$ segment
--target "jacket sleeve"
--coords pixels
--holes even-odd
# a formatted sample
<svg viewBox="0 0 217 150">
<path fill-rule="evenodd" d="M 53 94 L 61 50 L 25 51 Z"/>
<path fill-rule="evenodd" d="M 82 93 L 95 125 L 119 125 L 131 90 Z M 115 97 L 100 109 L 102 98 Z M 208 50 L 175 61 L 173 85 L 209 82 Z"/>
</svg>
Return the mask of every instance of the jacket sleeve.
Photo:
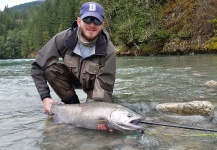
<svg viewBox="0 0 217 150">
<path fill-rule="evenodd" d="M 93 91 L 92 92 L 92 97 L 90 97 L 94 100 L 98 100 L 103 101 L 112 102 L 112 95 L 115 82 L 116 70 L 116 53 L 115 48 L 111 42 L 109 42 L 108 45 L 108 53 L 104 61 L 105 61 L 103 66 L 99 68 L 99 73 L 96 78 Z"/>
<path fill-rule="evenodd" d="M 42 100 L 47 97 L 51 97 L 49 88 L 47 84 L 47 82 L 43 74 L 43 70 L 47 67 L 57 62 L 58 62 L 60 55 L 61 51 L 63 51 L 62 47 L 66 36 L 68 31 L 66 30 L 62 32 L 61 32 L 48 41 L 46 45 L 39 51 L 34 62 L 32 63 L 31 74 L 32 77 L 38 91 Z"/>
</svg>

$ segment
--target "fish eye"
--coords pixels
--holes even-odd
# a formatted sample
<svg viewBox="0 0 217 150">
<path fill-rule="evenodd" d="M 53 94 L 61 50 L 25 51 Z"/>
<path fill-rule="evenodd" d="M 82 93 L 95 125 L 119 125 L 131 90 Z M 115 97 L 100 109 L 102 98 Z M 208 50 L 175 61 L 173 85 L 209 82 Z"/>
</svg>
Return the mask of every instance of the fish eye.
<svg viewBox="0 0 217 150">
<path fill-rule="evenodd" d="M 132 115 L 128 115 L 129 119 L 131 116 Z"/>
</svg>

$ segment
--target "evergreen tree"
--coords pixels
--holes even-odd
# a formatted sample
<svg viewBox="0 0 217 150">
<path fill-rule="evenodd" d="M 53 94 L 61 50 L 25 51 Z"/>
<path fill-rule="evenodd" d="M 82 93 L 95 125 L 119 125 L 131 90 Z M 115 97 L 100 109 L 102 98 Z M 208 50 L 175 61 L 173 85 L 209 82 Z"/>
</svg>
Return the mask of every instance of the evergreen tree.
<svg viewBox="0 0 217 150">
<path fill-rule="evenodd" d="M 35 53 L 40 50 L 49 39 L 59 32 L 70 28 L 72 22 L 74 22 L 79 15 L 79 11 L 82 4 L 88 0 L 47 0 L 39 6 L 29 7 L 23 6 L 24 9 L 29 8 L 24 11 L 18 10 L 20 11 L 11 10 L 6 6 L 3 12 L 0 11 L 0 58 L 9 58 L 28 57 L 30 53 Z M 110 33 L 111 39 L 115 46 L 122 47 L 125 49 L 133 50 L 136 55 L 142 53 L 147 50 L 149 54 L 154 54 L 155 49 L 160 49 L 170 37 L 171 33 L 164 29 L 163 20 L 163 11 L 163 7 L 169 3 L 175 3 L 175 1 L 159 0 L 136 0 L 132 1 L 128 0 L 94 0 L 103 6 L 105 11 L 105 28 Z"/>
</svg>

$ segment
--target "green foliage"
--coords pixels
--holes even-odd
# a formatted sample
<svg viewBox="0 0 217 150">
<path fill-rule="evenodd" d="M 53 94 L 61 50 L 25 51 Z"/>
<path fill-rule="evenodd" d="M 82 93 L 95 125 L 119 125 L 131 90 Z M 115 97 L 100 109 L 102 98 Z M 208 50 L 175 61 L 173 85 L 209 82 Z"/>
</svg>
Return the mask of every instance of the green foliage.
<svg viewBox="0 0 217 150">
<path fill-rule="evenodd" d="M 21 47 L 19 55 L 16 54 L 16 56 L 27 57 L 29 53 L 37 51 L 53 36 L 59 32 L 68 28 L 70 28 L 71 24 L 79 16 L 79 12 L 80 6 L 87 0 L 75 0 L 71 1 L 65 0 L 47 0 L 38 7 L 31 7 L 25 13 L 21 12 L 16 12 L 5 9 L 3 13 L 0 16 L 0 20 L 2 17 L 3 23 L 0 23 L 0 35 L 3 35 L 3 39 L 6 39 L 6 43 L 1 46 L 4 52 L 2 57 L 15 57 L 15 52 L 13 52 L 12 46 L 8 43 L 13 42 L 11 38 L 10 32 L 7 33 L 8 30 L 13 30 L 15 27 L 20 29 L 20 36 L 21 42 L 15 47 Z M 158 30 L 158 27 L 162 25 L 156 20 L 159 20 L 159 16 L 155 15 L 161 10 L 161 4 L 166 3 L 162 0 L 158 2 L 152 1 L 147 1 L 135 0 L 134 2 L 127 0 L 121 0 L 117 1 L 113 0 L 109 1 L 105 0 L 95 0 L 99 3 L 102 4 L 105 10 L 105 22 L 106 28 L 110 34 L 112 40 L 116 46 L 121 45 L 119 46 L 140 49 L 139 45 L 140 46 L 147 42 L 152 40 L 157 41 L 163 41 L 168 40 L 169 36 L 166 30 Z M 16 15 L 18 17 L 13 17 Z M 23 7 L 26 5 L 22 5 Z M 28 5 L 29 8 L 29 2 Z"/>
<path fill-rule="evenodd" d="M 6 50 L 4 52 L 4 57 L 11 58 L 20 58 L 21 54 L 22 39 L 21 38 L 21 33 L 17 28 L 13 30 L 9 30 L 7 34 L 7 37 L 5 42 L 5 46 Z"/>
<path fill-rule="evenodd" d="M 181 31 L 179 32 L 178 33 L 178 37 L 181 39 L 185 39 L 186 40 L 190 38 L 192 34 L 192 31 Z"/>
<path fill-rule="evenodd" d="M 213 19 L 208 21 L 208 22 L 213 23 L 216 28 L 217 26 L 217 18 L 215 18 Z"/>
<path fill-rule="evenodd" d="M 45 1 L 34 1 L 30 2 L 26 2 L 28 3 L 18 5 L 8 9 L 10 9 L 10 11 L 22 11 L 20 12 L 25 11 L 26 11 L 31 7 L 35 6 L 39 6 Z"/>
<path fill-rule="evenodd" d="M 30 52 L 29 46 L 29 42 L 30 38 L 28 36 L 28 31 L 29 33 L 28 29 L 25 29 L 21 31 L 22 35 L 21 36 L 22 40 L 21 55 L 23 57 L 27 57 Z"/>
<path fill-rule="evenodd" d="M 217 50 L 217 37 L 214 37 L 212 38 L 208 41 L 206 46 L 207 46 L 208 49 L 213 50 Z"/>
<path fill-rule="evenodd" d="M 164 42 L 169 40 L 170 38 L 171 33 L 169 31 L 161 29 L 158 30 L 154 33 L 153 38 L 154 39 L 157 41 L 164 41 Z"/>
<path fill-rule="evenodd" d="M 206 45 L 208 49 L 215 50 L 217 50 L 217 18 L 212 19 L 214 20 L 209 20 L 208 22 L 212 23 L 214 27 L 215 31 L 214 29 L 215 34 L 214 37 L 209 40 Z"/>
<path fill-rule="evenodd" d="M 112 40 L 115 46 L 124 48 L 132 54 L 136 51 L 137 54 L 155 54 L 161 50 L 165 42 L 174 37 L 178 37 L 181 39 L 191 39 L 192 27 L 186 27 L 185 23 L 189 21 L 190 16 L 194 11 L 196 6 L 193 0 L 187 1 L 176 1 L 158 0 L 160 1 L 152 0 L 136 0 L 132 1 L 128 0 L 94 0 L 104 6 L 105 12 L 105 27 L 110 34 Z M 74 22 L 79 15 L 80 6 L 88 0 L 46 0 L 38 6 L 32 7 L 28 4 L 28 9 L 25 11 L 11 11 L 7 6 L 3 12 L 0 11 L 0 58 L 10 58 L 27 57 L 41 49 L 48 40 L 56 34 L 61 31 L 71 27 L 71 23 Z M 178 5 L 182 6 L 182 15 L 179 17 L 174 17 L 171 15 L 177 6 Z M 217 19 L 211 21 L 217 29 Z M 165 14 L 174 18 L 170 20 L 166 20 Z M 24 4 L 23 7 L 27 8 Z"/>
<path fill-rule="evenodd" d="M 209 20 L 208 22 L 212 23 L 215 29 L 214 32 L 215 32 L 215 36 L 217 36 L 217 18 L 212 19 L 214 20 Z"/>
<path fill-rule="evenodd" d="M 4 45 L 5 41 L 4 36 L 0 36 L 0 58 L 4 58 Z"/>
</svg>

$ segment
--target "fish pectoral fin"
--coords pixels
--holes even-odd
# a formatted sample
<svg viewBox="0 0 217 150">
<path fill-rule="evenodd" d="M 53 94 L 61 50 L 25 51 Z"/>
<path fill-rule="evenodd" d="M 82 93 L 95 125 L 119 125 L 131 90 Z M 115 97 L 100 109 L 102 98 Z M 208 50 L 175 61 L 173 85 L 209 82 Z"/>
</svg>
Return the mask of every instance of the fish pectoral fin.
<svg viewBox="0 0 217 150">
<path fill-rule="evenodd" d="M 52 118 L 53 116 L 53 120 L 54 124 L 59 124 L 63 123 L 59 117 L 58 115 L 53 115 Z"/>
</svg>

